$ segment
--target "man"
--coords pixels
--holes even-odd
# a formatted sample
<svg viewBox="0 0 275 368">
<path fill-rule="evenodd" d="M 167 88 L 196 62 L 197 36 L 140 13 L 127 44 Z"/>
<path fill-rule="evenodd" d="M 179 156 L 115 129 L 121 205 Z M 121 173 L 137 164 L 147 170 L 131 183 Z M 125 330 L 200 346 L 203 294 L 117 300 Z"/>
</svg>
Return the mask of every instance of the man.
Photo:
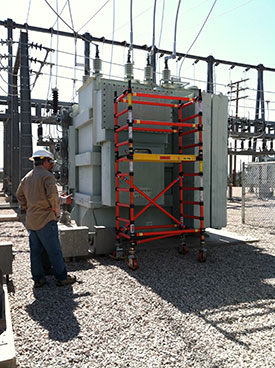
<svg viewBox="0 0 275 368">
<path fill-rule="evenodd" d="M 76 281 L 76 277 L 73 277 L 67 274 L 67 270 L 64 262 L 58 235 L 57 221 L 59 213 L 59 199 L 57 187 L 54 175 L 50 172 L 54 167 L 53 155 L 46 150 L 37 150 L 30 158 L 34 163 L 34 169 L 27 173 L 20 183 L 17 190 L 16 195 L 18 201 L 21 207 L 26 210 L 26 221 L 25 225 L 29 232 L 30 255 L 31 261 L 31 271 L 35 288 L 43 286 L 46 282 L 42 261 L 42 255 L 44 248 L 46 251 L 53 269 L 53 273 L 57 281 L 57 286 L 62 286 L 72 284 Z M 66 203 L 71 204 L 71 197 L 69 196 Z"/>
</svg>

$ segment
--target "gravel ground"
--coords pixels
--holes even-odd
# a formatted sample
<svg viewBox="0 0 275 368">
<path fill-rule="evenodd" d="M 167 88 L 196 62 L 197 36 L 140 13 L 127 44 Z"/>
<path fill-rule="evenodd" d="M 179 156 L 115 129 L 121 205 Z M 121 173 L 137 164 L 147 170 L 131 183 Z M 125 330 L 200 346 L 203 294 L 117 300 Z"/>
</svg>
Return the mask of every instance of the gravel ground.
<svg viewBox="0 0 275 368">
<path fill-rule="evenodd" d="M 209 247 L 207 263 L 203 264 L 197 262 L 197 245 L 191 245 L 188 255 L 180 256 L 177 252 L 176 240 L 170 241 L 169 247 L 140 248 L 138 253 L 139 269 L 133 273 L 124 262 L 116 262 L 106 256 L 68 264 L 68 270 L 77 276 L 80 281 L 72 286 L 57 288 L 52 277 L 48 278 L 48 285 L 40 289 L 33 289 L 30 271 L 27 231 L 20 222 L 0 223 L 1 241 L 12 241 L 14 246 L 13 281 L 14 289 L 9 295 L 12 316 L 18 367 L 26 368 L 75 367 L 98 367 L 102 368 L 125 367 L 137 368 L 186 367 L 206 368 L 241 367 L 275 367 L 275 231 L 241 224 L 240 201 L 234 200 L 228 203 L 228 225 L 226 230 L 260 238 L 258 243 L 221 242 Z"/>
</svg>

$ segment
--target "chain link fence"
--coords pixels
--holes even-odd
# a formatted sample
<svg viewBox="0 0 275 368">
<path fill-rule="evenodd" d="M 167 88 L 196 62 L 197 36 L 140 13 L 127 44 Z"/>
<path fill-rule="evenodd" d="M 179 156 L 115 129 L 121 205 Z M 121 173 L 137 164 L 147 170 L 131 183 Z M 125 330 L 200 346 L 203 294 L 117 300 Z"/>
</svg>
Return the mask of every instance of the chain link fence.
<svg viewBox="0 0 275 368">
<path fill-rule="evenodd" d="M 258 163 L 253 163 L 243 164 L 242 181 L 242 223 L 251 225 L 258 227 L 275 228 L 275 162 L 260 162 Z"/>
</svg>

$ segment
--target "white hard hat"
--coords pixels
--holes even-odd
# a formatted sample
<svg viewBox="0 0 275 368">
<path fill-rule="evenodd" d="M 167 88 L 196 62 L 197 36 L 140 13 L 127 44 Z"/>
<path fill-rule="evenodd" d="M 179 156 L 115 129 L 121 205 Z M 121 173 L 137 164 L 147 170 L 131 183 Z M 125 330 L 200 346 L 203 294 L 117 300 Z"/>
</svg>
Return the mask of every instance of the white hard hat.
<svg viewBox="0 0 275 368">
<path fill-rule="evenodd" d="M 54 158 L 53 154 L 45 149 L 42 149 L 35 151 L 31 157 L 30 156 L 29 160 L 34 161 L 34 158 L 41 158 L 39 159 L 49 158 L 53 160 Z"/>
</svg>

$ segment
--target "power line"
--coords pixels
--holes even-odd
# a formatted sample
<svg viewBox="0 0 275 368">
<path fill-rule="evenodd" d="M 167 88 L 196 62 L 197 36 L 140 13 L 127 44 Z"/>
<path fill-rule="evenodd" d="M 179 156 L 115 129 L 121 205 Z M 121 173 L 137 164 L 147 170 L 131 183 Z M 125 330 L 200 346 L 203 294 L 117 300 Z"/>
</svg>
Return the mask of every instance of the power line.
<svg viewBox="0 0 275 368">
<path fill-rule="evenodd" d="M 31 0 L 29 0 L 28 11 L 27 12 L 26 22 L 27 24 L 28 20 L 30 12 L 31 4 Z"/>
<path fill-rule="evenodd" d="M 114 40 L 115 24 L 115 0 L 113 0 L 113 24 L 112 37 L 113 42 Z M 113 46 L 114 46 L 112 42 L 111 50 L 110 65 L 109 73 L 109 77 L 111 74 L 112 67 L 113 51 Z"/>
<path fill-rule="evenodd" d="M 27 24 L 19 24 L 12 21 L 12 27 L 14 28 L 27 29 L 31 31 L 36 31 L 44 33 L 57 34 L 61 36 L 74 38 L 76 37 L 88 42 L 94 41 L 95 42 L 99 42 L 109 44 L 113 42 L 115 46 L 129 47 L 129 43 L 125 41 L 115 41 L 109 40 L 104 37 L 96 37 L 90 36 L 90 39 L 88 40 L 83 36 L 76 33 L 70 33 L 62 31 L 57 32 L 56 30 L 26 25 Z M 233 66 L 237 66 L 243 68 L 250 69 L 254 69 L 258 70 L 260 66 L 263 71 L 268 71 L 275 72 L 275 68 L 268 67 L 244 63 L 238 62 L 219 59 L 213 57 L 213 63 L 222 64 Z M 181 58 L 186 57 L 195 60 L 208 62 L 210 58 L 201 56 L 181 53 L 177 51 L 177 56 Z M 133 44 L 134 49 L 146 51 L 151 50 L 147 45 L 141 45 Z M 173 53 L 169 50 L 159 49 L 157 51 L 161 56 L 166 55 L 170 55 Z M 2 25 L 9 28 L 7 21 L 0 21 L 0 26 Z"/>
<path fill-rule="evenodd" d="M 75 33 L 76 33 L 74 29 L 61 17 L 49 3 L 47 0 L 44 0 L 51 9 L 64 24 L 71 30 Z"/>
<path fill-rule="evenodd" d="M 76 32 L 78 33 L 94 18 L 107 4 L 110 0 L 107 0 L 97 11 L 81 28 Z"/>
<path fill-rule="evenodd" d="M 62 9 L 60 13 L 59 12 L 60 17 L 63 12 L 65 8 L 68 3 L 69 0 L 67 0 Z M 53 25 L 52 27 L 54 27 L 57 22 L 57 20 L 56 20 Z"/>
<path fill-rule="evenodd" d="M 153 17 L 153 25 L 152 40 L 152 48 L 155 47 L 155 26 L 156 10 L 156 6 L 157 0 L 154 0 L 154 4 Z"/>
<path fill-rule="evenodd" d="M 195 43 L 202 31 L 212 11 L 217 1 L 218 0 L 214 0 L 214 2 L 209 12 L 200 29 L 197 35 L 187 51 L 185 56 L 184 56 L 179 69 L 179 76 L 180 78 L 181 69 L 184 61 L 186 57 L 189 53 L 189 52 Z"/>
<path fill-rule="evenodd" d="M 132 18 L 135 19 L 136 19 L 143 15 L 145 13 L 149 11 L 152 7 L 152 6 L 149 7 L 141 12 Z M 115 29 L 115 33 L 116 32 L 127 26 L 128 26 L 129 22 L 124 23 L 122 26 L 121 26 Z M 110 36 L 110 35 L 111 34 L 107 35 Z"/>
<path fill-rule="evenodd" d="M 71 20 L 72 26 L 73 30 L 74 28 L 74 24 L 72 14 L 70 3 L 70 0 L 67 0 L 67 2 L 69 10 Z"/>
<path fill-rule="evenodd" d="M 159 38 L 158 48 L 160 48 L 161 39 L 162 35 L 163 25 L 164 17 L 165 1 L 166 0 L 163 0 L 162 14 L 161 21 L 160 35 Z"/>
<path fill-rule="evenodd" d="M 59 35 L 57 35 L 56 42 L 56 51 L 57 49 L 56 56 L 56 79 L 55 88 L 57 88 L 58 74 L 58 55 L 59 39 Z M 58 10 L 58 0 L 56 0 L 57 17 L 57 30 L 59 30 L 59 26 L 58 17 L 59 19 Z"/>
</svg>

